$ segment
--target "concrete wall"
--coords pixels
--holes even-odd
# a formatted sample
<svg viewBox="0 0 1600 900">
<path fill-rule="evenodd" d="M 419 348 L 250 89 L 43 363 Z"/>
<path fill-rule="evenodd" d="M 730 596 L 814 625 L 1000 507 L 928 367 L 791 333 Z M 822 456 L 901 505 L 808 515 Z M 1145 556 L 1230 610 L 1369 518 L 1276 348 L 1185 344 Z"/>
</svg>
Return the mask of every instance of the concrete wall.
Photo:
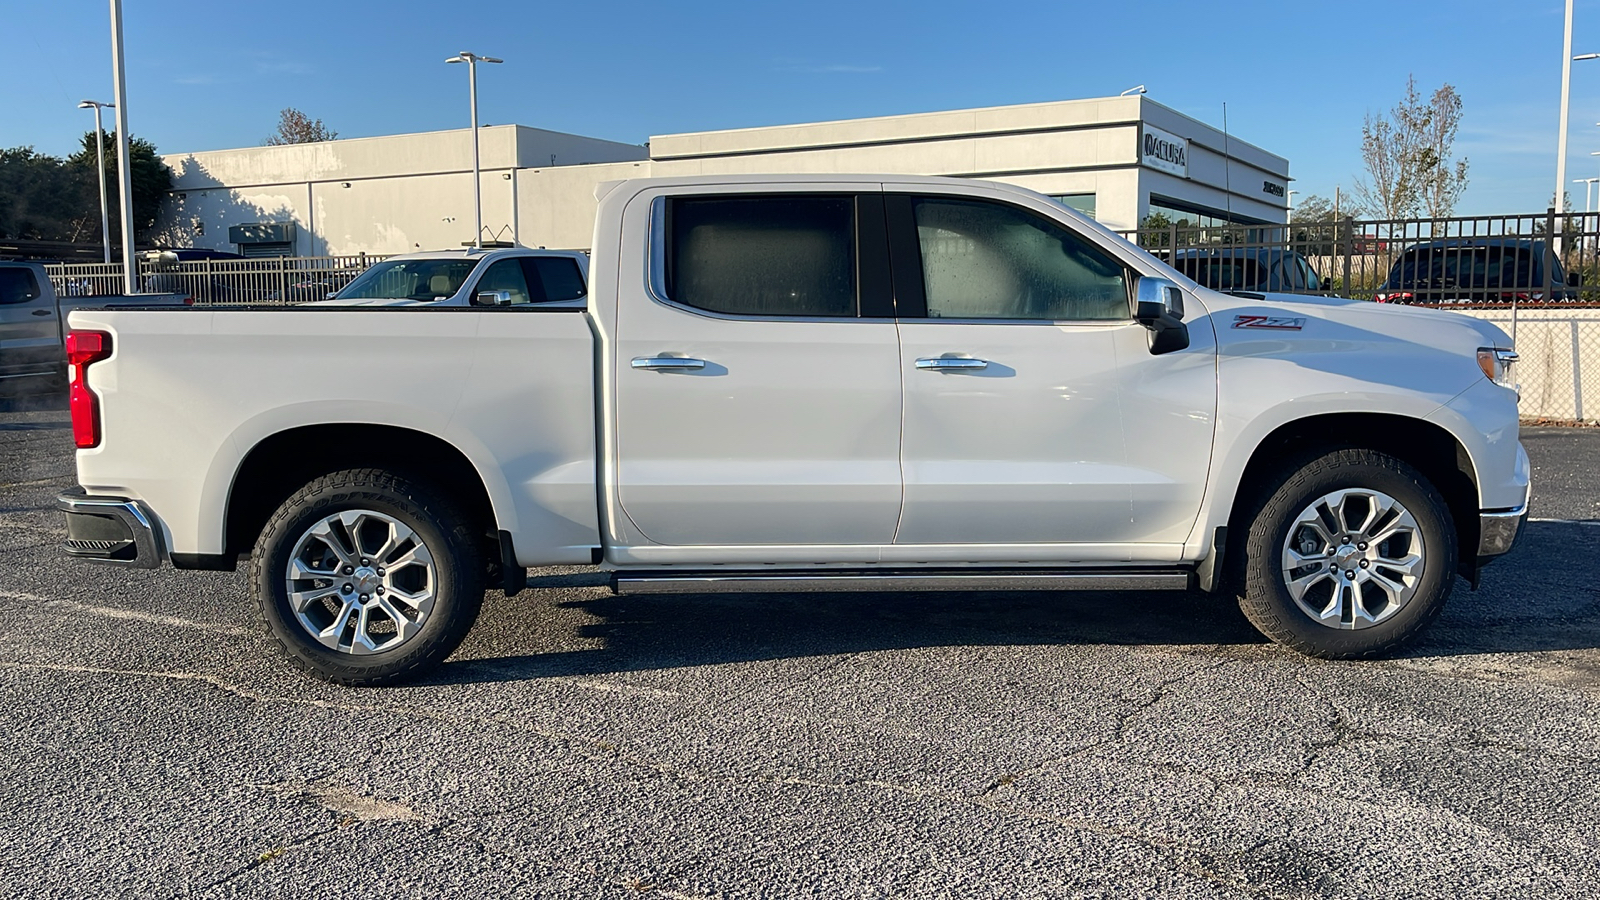
<svg viewBox="0 0 1600 900">
<path fill-rule="evenodd" d="M 1512 371 L 1521 387 L 1520 413 L 1525 418 L 1545 418 L 1600 423 L 1600 310 L 1535 310 L 1517 311 L 1516 349 L 1521 358 Z M 1468 315 L 1494 322 L 1509 333 L 1511 329 L 1510 310 L 1463 311 Z"/>
</svg>

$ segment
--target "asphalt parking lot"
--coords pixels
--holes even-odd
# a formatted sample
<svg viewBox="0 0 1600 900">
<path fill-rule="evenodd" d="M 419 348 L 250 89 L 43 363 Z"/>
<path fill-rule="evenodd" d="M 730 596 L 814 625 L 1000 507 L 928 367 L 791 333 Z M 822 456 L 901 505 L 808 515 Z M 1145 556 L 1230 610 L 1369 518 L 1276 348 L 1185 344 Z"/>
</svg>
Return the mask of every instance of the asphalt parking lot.
<svg viewBox="0 0 1600 900">
<path fill-rule="evenodd" d="M 1424 645 L 1404 658 L 1374 663 L 1314 662 L 1262 642 L 1232 606 L 1179 594 L 868 595 L 612 598 L 583 571 L 535 572 L 535 589 L 508 601 L 496 593 L 456 658 L 431 682 L 392 689 L 345 690 L 302 678 L 274 656 L 245 604 L 242 574 L 115 570 L 65 561 L 53 495 L 72 482 L 71 437 L 59 400 L 0 402 L 0 730 L 8 739 L 0 786 L 0 882 L 8 896 L 109 896 L 1014 897 L 1600 897 L 1600 429 L 1527 431 L 1539 520 L 1472 593 L 1463 582 Z"/>
</svg>

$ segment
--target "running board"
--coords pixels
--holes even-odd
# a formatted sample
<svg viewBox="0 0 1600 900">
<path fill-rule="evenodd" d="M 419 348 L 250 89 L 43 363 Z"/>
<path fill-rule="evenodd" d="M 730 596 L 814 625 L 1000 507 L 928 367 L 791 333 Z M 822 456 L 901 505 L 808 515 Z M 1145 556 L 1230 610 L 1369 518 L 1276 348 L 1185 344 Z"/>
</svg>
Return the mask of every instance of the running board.
<svg viewBox="0 0 1600 900">
<path fill-rule="evenodd" d="M 858 570 L 825 570 L 809 569 L 760 573 L 671 571 L 619 572 L 612 575 L 611 588 L 616 594 L 708 593 L 930 591 L 1129 591 L 1184 590 L 1192 586 L 1194 573 L 1183 569 L 1137 570 L 1084 569 L 1080 570 Z"/>
</svg>

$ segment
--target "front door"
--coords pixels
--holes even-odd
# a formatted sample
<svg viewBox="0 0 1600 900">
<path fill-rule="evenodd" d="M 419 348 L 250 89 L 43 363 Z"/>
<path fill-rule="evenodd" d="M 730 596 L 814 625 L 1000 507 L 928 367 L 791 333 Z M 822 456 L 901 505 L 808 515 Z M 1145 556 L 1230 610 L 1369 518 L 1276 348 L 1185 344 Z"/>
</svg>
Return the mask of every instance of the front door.
<svg viewBox="0 0 1600 900">
<path fill-rule="evenodd" d="M 51 294 L 42 288 L 30 267 L 0 265 L 0 377 L 16 375 L 34 375 L 54 372 L 65 373 L 61 334 Z"/>
<path fill-rule="evenodd" d="M 858 195 L 853 185 L 791 192 L 769 185 L 761 195 L 709 188 L 706 195 L 637 198 L 625 216 L 650 215 L 652 274 L 620 277 L 614 364 L 617 493 L 625 518 L 650 542 L 667 545 L 823 545 L 892 543 L 901 501 L 899 453 L 901 398 L 896 328 L 891 316 L 862 316 L 887 300 L 888 282 L 881 193 Z"/>
<path fill-rule="evenodd" d="M 1052 217 L 995 198 L 914 194 L 889 196 L 897 302 L 901 300 L 901 371 L 905 389 L 903 468 L 906 494 L 897 544 L 1075 545 L 1066 558 L 1106 561 L 1126 558 L 1129 544 L 1182 541 L 1198 512 L 1209 456 L 1216 381 L 1210 340 L 1150 367 L 1145 328 L 1131 319 L 1130 286 L 1135 274 L 1106 250 Z M 903 258 L 915 247 L 914 265 Z"/>
</svg>

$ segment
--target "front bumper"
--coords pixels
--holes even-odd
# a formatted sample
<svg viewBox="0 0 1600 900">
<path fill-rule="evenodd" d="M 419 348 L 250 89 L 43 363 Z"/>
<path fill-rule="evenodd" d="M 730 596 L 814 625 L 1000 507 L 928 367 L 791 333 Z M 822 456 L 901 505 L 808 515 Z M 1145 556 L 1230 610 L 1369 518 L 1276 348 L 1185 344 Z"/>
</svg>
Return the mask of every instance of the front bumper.
<svg viewBox="0 0 1600 900">
<path fill-rule="evenodd" d="M 68 556 L 133 568 L 158 568 L 164 556 L 152 514 L 139 501 L 113 496 L 90 496 L 79 486 L 58 494 L 57 507 L 66 513 L 68 537 L 64 547 Z"/>
<path fill-rule="evenodd" d="M 1478 554 L 1480 565 L 1489 560 L 1509 552 L 1520 534 L 1528 518 L 1528 503 L 1512 510 L 1486 511 L 1480 513 L 1479 545 Z"/>
</svg>

